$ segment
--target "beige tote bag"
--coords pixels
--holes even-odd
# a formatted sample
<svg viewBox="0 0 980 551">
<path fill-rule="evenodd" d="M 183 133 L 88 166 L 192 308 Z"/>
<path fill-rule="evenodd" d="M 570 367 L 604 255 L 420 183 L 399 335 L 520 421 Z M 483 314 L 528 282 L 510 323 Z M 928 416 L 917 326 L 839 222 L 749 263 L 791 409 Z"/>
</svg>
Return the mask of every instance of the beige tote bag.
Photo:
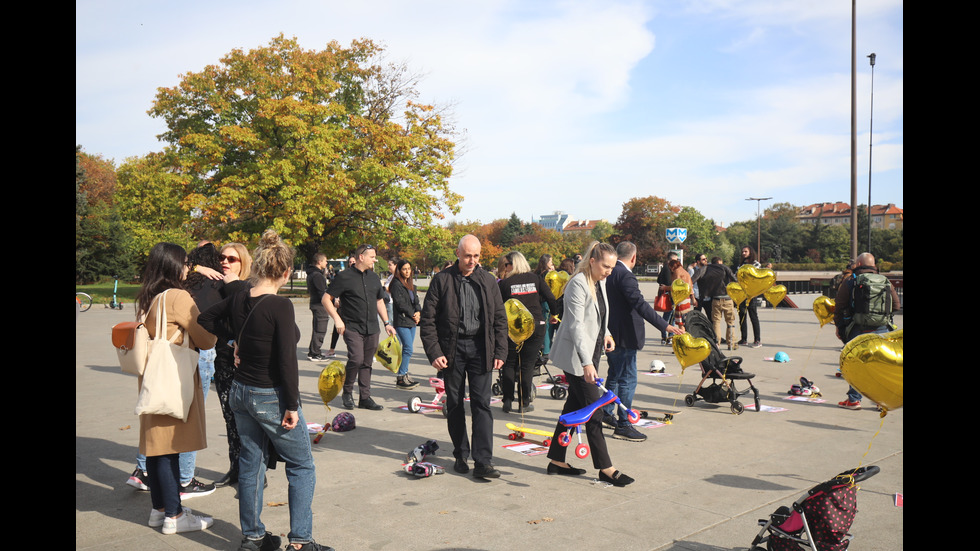
<svg viewBox="0 0 980 551">
<path fill-rule="evenodd" d="M 195 393 L 194 373 L 198 368 L 199 353 L 189 347 L 189 339 L 185 336 L 181 345 L 174 344 L 178 336 L 186 333 L 182 329 L 169 339 L 166 338 L 167 321 L 165 296 L 167 291 L 163 291 L 157 303 L 157 324 L 156 337 L 149 342 L 147 359 L 142 381 L 142 385 L 135 411 L 137 415 L 145 414 L 168 415 L 186 422 Z"/>
</svg>

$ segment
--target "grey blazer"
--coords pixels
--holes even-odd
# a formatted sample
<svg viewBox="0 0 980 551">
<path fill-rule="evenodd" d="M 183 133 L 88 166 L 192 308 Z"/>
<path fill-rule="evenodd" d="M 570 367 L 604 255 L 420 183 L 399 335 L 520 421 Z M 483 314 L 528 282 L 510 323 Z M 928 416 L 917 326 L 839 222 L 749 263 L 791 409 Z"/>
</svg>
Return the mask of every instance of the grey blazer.
<svg viewBox="0 0 980 551">
<path fill-rule="evenodd" d="M 584 376 L 584 365 L 593 365 L 593 355 L 600 330 L 600 316 L 598 304 L 593 298 L 584 274 L 578 273 L 569 280 L 564 291 L 564 310 L 559 327 L 554 337 L 550 358 L 554 365 L 566 372 L 579 376 Z M 609 335 L 607 322 L 604 334 Z M 603 289 L 603 300 L 605 301 L 605 289 Z M 608 321 L 608 303 L 606 309 Z"/>
</svg>

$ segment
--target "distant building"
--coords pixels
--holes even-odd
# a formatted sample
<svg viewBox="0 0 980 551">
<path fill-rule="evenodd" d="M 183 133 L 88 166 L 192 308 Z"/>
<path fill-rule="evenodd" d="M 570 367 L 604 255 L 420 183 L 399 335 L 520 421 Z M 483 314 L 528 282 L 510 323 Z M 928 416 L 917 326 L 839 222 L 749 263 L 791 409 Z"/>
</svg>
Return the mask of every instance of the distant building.
<svg viewBox="0 0 980 551">
<path fill-rule="evenodd" d="M 570 220 L 569 215 L 560 211 L 555 211 L 553 214 L 541 216 L 537 222 L 539 224 L 546 229 L 550 229 L 562 232 L 565 226 Z"/>
<path fill-rule="evenodd" d="M 849 203 L 836 202 L 809 205 L 801 208 L 796 218 L 798 222 L 805 224 L 813 224 L 820 223 L 826 225 L 850 225 L 851 209 Z M 870 210 L 872 228 L 881 229 L 903 229 L 904 215 L 902 209 L 890 203 L 886 205 L 873 205 Z"/>
<path fill-rule="evenodd" d="M 598 222 L 605 222 L 605 220 L 597 219 L 590 220 L 571 221 L 565 225 L 561 233 L 591 233 Z"/>
</svg>

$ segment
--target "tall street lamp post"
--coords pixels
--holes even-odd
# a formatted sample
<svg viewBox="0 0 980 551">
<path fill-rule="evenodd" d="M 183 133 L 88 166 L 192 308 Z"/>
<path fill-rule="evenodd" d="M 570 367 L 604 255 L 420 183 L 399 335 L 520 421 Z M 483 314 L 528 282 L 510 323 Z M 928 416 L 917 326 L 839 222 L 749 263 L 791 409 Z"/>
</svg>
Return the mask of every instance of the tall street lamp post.
<svg viewBox="0 0 980 551">
<path fill-rule="evenodd" d="M 876 54 L 872 53 L 866 57 L 869 57 L 871 68 L 871 98 L 869 132 L 869 179 L 868 202 L 868 246 L 867 251 L 871 253 L 872 219 L 871 179 L 872 163 L 871 165 L 873 139 L 872 141 L 873 127 L 873 79 Z"/>
<path fill-rule="evenodd" d="M 762 198 L 750 198 L 744 199 L 748 201 L 754 200 L 757 201 L 757 244 L 756 253 L 758 256 L 757 260 L 761 260 L 761 201 L 766 200 L 771 200 L 773 197 L 766 197 Z"/>
</svg>

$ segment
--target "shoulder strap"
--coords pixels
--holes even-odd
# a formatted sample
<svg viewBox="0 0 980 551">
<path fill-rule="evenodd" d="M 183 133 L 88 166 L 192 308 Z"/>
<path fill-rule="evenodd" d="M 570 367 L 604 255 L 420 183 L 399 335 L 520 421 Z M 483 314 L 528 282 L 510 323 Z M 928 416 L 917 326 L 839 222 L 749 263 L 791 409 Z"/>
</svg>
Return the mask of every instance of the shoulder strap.
<svg viewBox="0 0 980 551">
<path fill-rule="evenodd" d="M 256 303 L 251 309 L 248 313 L 245 320 L 242 325 L 240 329 L 238 337 L 235 342 L 240 342 L 241 337 L 248 322 L 254 311 L 258 308 L 259 304 L 269 296 L 271 296 L 270 294 L 266 294 L 261 296 Z"/>
</svg>

